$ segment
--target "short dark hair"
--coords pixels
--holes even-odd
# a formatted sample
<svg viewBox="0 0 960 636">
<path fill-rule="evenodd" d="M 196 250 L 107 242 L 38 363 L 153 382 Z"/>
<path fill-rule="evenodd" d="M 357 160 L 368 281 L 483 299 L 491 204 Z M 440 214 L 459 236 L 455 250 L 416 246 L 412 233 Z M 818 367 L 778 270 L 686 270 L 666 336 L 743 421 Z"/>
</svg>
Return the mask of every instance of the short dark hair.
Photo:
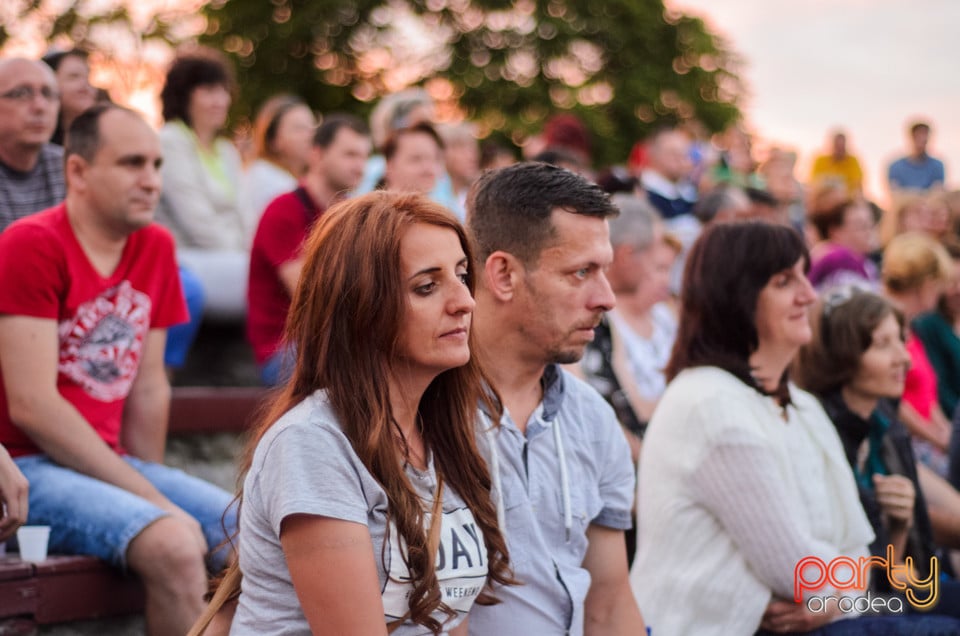
<svg viewBox="0 0 960 636">
<path fill-rule="evenodd" d="M 370 136 L 370 131 L 366 124 L 358 117 L 351 114 L 343 113 L 335 113 L 324 117 L 322 122 L 315 132 L 313 140 L 313 145 L 317 147 L 325 149 L 330 147 L 334 141 L 338 132 L 343 128 L 347 128 L 363 136 Z"/>
<path fill-rule="evenodd" d="M 873 332 L 887 316 L 894 315 L 902 331 L 905 325 L 904 316 L 887 300 L 871 292 L 845 289 L 826 295 L 815 311 L 812 323 L 813 337 L 811 342 L 801 348 L 791 368 L 791 377 L 801 387 L 822 397 L 841 388 L 852 380 L 860 366 L 862 356 L 871 345 Z"/>
<path fill-rule="evenodd" d="M 694 206 L 693 213 L 696 218 L 704 225 L 711 223 L 720 212 L 737 203 L 736 195 L 739 193 L 747 194 L 741 189 L 727 183 L 719 183 L 703 196 L 702 195 Z"/>
<path fill-rule="evenodd" d="M 574 154 L 565 148 L 553 146 L 546 148 L 532 157 L 532 161 L 550 164 L 561 167 L 573 166 L 579 169 L 583 168 L 583 162 Z"/>
<path fill-rule="evenodd" d="M 161 92 L 162 114 L 165 121 L 181 120 L 190 127 L 190 123 L 188 111 L 190 96 L 197 87 L 207 85 L 221 85 L 232 91 L 234 84 L 232 73 L 224 56 L 215 50 L 203 49 L 179 56 L 175 59 L 167 73 L 164 85 Z"/>
<path fill-rule="evenodd" d="M 74 119 L 67 132 L 65 139 L 64 156 L 65 160 L 72 155 L 79 156 L 88 162 L 92 162 L 101 146 L 100 121 L 105 113 L 112 111 L 122 111 L 140 117 L 135 111 L 112 103 L 97 103 L 86 110 Z"/>
<path fill-rule="evenodd" d="M 385 142 L 383 148 L 383 155 L 386 160 L 390 160 L 396 154 L 399 144 L 399 140 L 404 136 L 418 133 L 428 135 L 436 142 L 441 151 L 445 147 L 442 139 L 439 134 L 433 126 L 426 122 L 420 122 L 411 126 L 392 131 Z"/>
<path fill-rule="evenodd" d="M 776 207 L 778 204 L 778 200 L 768 190 L 760 188 L 746 187 L 744 191 L 752 205 L 756 205 L 770 207 Z"/>
<path fill-rule="evenodd" d="M 815 207 L 809 211 L 808 216 L 816 231 L 821 240 L 828 240 L 830 231 L 843 225 L 845 216 L 848 210 L 854 207 L 857 203 L 854 199 L 846 198 L 838 203 L 825 208 L 819 208 Z"/>
<path fill-rule="evenodd" d="M 56 71 L 65 59 L 69 57 L 76 57 L 86 62 L 89 57 L 89 53 L 83 49 L 76 48 L 64 51 L 54 51 L 46 54 L 40 59 L 45 63 L 53 70 Z"/>
<path fill-rule="evenodd" d="M 750 373 L 749 357 L 760 346 L 756 322 L 756 309 L 760 293 L 774 275 L 791 267 L 802 258 L 808 268 L 809 256 L 803 239 L 793 228 L 761 221 L 743 221 L 709 225 L 694 244 L 687 258 L 680 295 L 681 305 L 680 322 L 670 361 L 665 370 L 668 382 L 688 367 L 715 366 L 728 371 L 750 386 L 756 386 Z"/>
<path fill-rule="evenodd" d="M 559 209 L 575 214 L 605 219 L 619 214 L 608 195 L 597 185 L 572 172 L 550 164 L 535 162 L 523 162 L 484 173 L 471 189 L 467 202 L 467 223 L 477 244 L 477 256 L 482 263 L 495 251 L 501 250 L 516 256 L 526 265 L 535 264 L 541 252 L 555 237 L 555 229 L 551 221 L 552 211 Z"/>
<path fill-rule="evenodd" d="M 923 121 L 916 121 L 910 125 L 909 131 L 912 137 L 917 132 L 921 130 L 925 131 L 929 133 L 931 127 L 927 122 Z"/>
<path fill-rule="evenodd" d="M 610 166 L 600 171 L 595 178 L 596 183 L 606 192 L 611 195 L 619 193 L 633 194 L 640 186 L 640 179 L 630 173 L 622 166 L 617 165 L 615 166 Z"/>
</svg>

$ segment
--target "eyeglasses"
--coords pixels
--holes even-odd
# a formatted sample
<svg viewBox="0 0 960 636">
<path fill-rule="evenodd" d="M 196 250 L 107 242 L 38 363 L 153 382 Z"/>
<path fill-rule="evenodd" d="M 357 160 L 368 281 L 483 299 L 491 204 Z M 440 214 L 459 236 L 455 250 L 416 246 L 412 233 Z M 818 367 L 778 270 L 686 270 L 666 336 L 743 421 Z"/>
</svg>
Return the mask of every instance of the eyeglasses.
<svg viewBox="0 0 960 636">
<path fill-rule="evenodd" d="M 0 94 L 0 98 L 25 103 L 31 102 L 39 95 L 49 102 L 55 102 L 59 100 L 60 96 L 59 92 L 55 89 L 48 86 L 43 86 L 38 90 L 31 86 L 24 85 L 11 89 L 4 93 Z"/>
</svg>

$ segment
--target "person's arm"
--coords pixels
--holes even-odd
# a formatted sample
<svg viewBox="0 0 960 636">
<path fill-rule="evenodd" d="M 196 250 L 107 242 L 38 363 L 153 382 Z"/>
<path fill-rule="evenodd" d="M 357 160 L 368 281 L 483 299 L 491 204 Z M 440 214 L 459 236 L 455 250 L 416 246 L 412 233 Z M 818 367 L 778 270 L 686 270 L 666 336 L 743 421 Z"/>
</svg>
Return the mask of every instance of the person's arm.
<svg viewBox="0 0 960 636">
<path fill-rule="evenodd" d="M 948 447 L 950 435 L 950 425 L 944 420 L 935 419 L 933 409 L 931 413 L 931 417 L 928 421 L 912 406 L 905 400 L 900 402 L 899 413 L 900 420 L 904 423 L 910 434 L 927 441 L 945 451 Z M 935 405 L 937 412 L 939 407 Z"/>
<path fill-rule="evenodd" d="M 960 548 L 960 494 L 952 485 L 923 464 L 917 463 L 917 470 L 920 487 L 925 499 L 936 543 L 945 547 L 956 549 Z"/>
<path fill-rule="evenodd" d="M 144 342 L 139 370 L 125 403 L 121 433 L 121 441 L 124 448 L 133 455 L 142 459 L 158 463 L 163 463 L 167 432 L 171 390 L 164 366 L 164 355 L 166 336 L 166 329 L 151 329 Z"/>
<path fill-rule="evenodd" d="M 282 521 L 280 539 L 296 593 L 313 635 L 340 635 L 344 634 L 383 635 L 387 634 L 373 547 L 368 528 L 362 524 L 314 515 L 296 514 L 287 517 Z M 330 576 L 334 572 L 349 573 L 349 576 Z"/>
<path fill-rule="evenodd" d="M 802 504 L 789 494 L 782 480 L 782 473 L 772 455 L 772 449 L 760 441 L 746 437 L 735 439 L 732 435 L 710 449 L 691 476 L 691 484 L 700 503 L 716 517 L 758 578 L 780 599 L 792 599 L 794 595 L 794 577 L 796 565 L 805 557 L 816 556 L 827 562 L 840 555 L 841 546 L 834 546 L 819 540 L 800 530 L 797 515 L 803 514 Z M 829 595 L 834 591 L 825 589 L 822 593 Z"/>
<path fill-rule="evenodd" d="M 466 616 L 457 627 L 449 630 L 448 633 L 449 636 L 469 636 L 469 616 Z"/>
<path fill-rule="evenodd" d="M 761 622 L 760 628 L 777 633 L 805 633 L 818 628 L 834 620 L 840 615 L 839 604 L 826 604 L 825 611 L 816 613 L 809 611 L 805 604 L 775 599 L 768 605 Z"/>
<path fill-rule="evenodd" d="M 199 539 L 206 545 L 197 522 L 165 498 L 160 492 L 107 445 L 73 405 L 63 398 L 57 388 L 58 360 L 58 329 L 56 320 L 13 315 L 0 316 L 0 361 L 11 419 L 35 444 L 55 462 L 89 476 L 114 485 L 141 497 L 195 525 Z"/>
<path fill-rule="evenodd" d="M 0 544 L 15 533 L 18 527 L 25 523 L 28 515 L 28 482 L 4 448 L 0 445 Z"/>
<path fill-rule="evenodd" d="M 300 255 L 295 258 L 287 261 L 281 264 L 277 269 L 277 275 L 291 299 L 296 291 L 296 289 L 304 262 L 304 258 Z"/>
<path fill-rule="evenodd" d="M 634 636 L 644 633 L 644 623 L 629 583 L 623 531 L 592 524 L 587 528 L 588 547 L 582 566 L 590 573 L 591 583 L 585 602 L 585 636 L 602 635 L 613 635 Z"/>
</svg>

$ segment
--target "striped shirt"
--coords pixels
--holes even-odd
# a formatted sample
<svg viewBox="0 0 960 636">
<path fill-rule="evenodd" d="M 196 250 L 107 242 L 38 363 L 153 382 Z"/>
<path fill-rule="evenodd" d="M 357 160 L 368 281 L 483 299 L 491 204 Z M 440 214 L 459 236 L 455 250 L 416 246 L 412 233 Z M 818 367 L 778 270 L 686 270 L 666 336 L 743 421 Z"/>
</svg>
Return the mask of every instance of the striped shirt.
<svg viewBox="0 0 960 636">
<path fill-rule="evenodd" d="M 28 173 L 15 170 L 0 162 L 0 233 L 15 220 L 54 206 L 65 199 L 65 183 L 63 171 L 63 148 L 53 144 L 45 144 L 41 149 L 36 165 Z"/>
</svg>

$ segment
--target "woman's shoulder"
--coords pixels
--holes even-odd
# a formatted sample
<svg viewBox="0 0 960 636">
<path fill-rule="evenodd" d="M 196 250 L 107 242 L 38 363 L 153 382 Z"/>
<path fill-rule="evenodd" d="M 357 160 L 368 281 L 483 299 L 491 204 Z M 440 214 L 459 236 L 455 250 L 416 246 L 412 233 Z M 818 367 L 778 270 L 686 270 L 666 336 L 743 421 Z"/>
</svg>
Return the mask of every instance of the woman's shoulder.
<svg viewBox="0 0 960 636">
<path fill-rule="evenodd" d="M 157 133 L 163 146 L 176 144 L 181 145 L 192 144 L 191 134 L 189 128 L 179 120 L 167 121 L 160 129 Z"/>
<path fill-rule="evenodd" d="M 811 408 L 823 412 L 822 401 L 812 393 L 800 388 L 795 384 L 791 382 L 789 385 L 790 396 L 791 402 L 799 408 Z"/>
<path fill-rule="evenodd" d="M 703 366 L 683 370 L 669 383 L 654 413 L 652 420 L 670 420 L 675 427 L 677 422 L 682 422 L 684 428 L 704 426 L 712 430 L 747 427 L 754 418 L 748 416 L 761 402 L 764 397 L 729 372 L 719 367 Z"/>
<path fill-rule="evenodd" d="M 302 444 L 339 446 L 348 441 L 324 391 L 318 390 L 288 410 L 266 431 L 258 443 L 257 454 L 267 453 L 277 442 L 280 438 Z"/>
<path fill-rule="evenodd" d="M 668 384 L 668 391 L 672 389 L 674 393 L 680 393 L 697 401 L 714 398 L 721 396 L 748 394 L 755 391 L 727 370 L 714 366 L 700 366 L 684 369 Z"/>
<path fill-rule="evenodd" d="M 242 171 L 242 160 L 238 149 L 232 140 L 223 136 L 218 136 L 215 142 L 215 146 L 220 156 L 234 164 L 234 166 L 238 171 Z"/>
</svg>

